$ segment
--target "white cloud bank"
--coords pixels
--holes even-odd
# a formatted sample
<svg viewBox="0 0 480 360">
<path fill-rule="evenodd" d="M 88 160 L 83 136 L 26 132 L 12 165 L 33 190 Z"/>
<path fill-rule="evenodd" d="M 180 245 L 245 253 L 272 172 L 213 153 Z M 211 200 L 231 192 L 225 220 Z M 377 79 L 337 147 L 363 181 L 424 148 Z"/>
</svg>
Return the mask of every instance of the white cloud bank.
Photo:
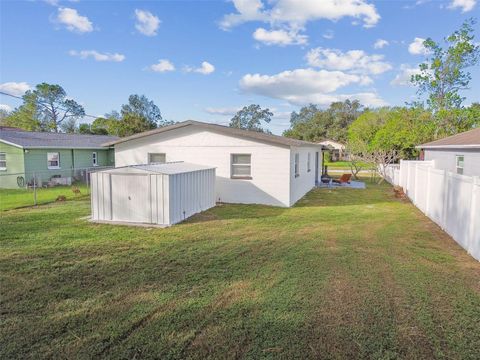
<svg viewBox="0 0 480 360">
<path fill-rule="evenodd" d="M 377 75 L 383 73 L 392 69 L 392 67 L 388 62 L 384 61 L 384 55 L 368 55 L 364 50 L 350 50 L 346 52 L 343 52 L 337 49 L 320 48 L 316 48 L 309 51 L 306 56 L 307 61 L 310 66 L 332 70 L 350 71 L 354 73 L 372 74 Z"/>
<path fill-rule="evenodd" d="M 149 69 L 155 72 L 157 72 L 161 73 L 175 71 L 175 67 L 173 63 L 166 59 L 160 59 L 159 62 L 150 66 Z"/>
<path fill-rule="evenodd" d="M 232 0 L 236 12 L 225 15 L 220 22 L 220 27 L 226 31 L 243 23 L 255 21 L 267 23 L 271 26 L 270 30 L 263 29 L 255 31 L 253 35 L 256 40 L 264 42 L 269 45 L 304 45 L 309 38 L 301 33 L 308 22 L 325 19 L 333 21 L 337 21 L 344 17 L 352 17 L 358 21 L 363 22 L 363 26 L 367 28 L 375 26 L 381 18 L 374 5 L 365 0 L 321 0 L 316 1 L 308 0 L 278 0 L 274 2 L 258 0 Z M 271 5 L 266 8 L 266 4 Z"/>
<path fill-rule="evenodd" d="M 428 49 L 424 47 L 424 41 L 427 39 L 416 37 L 415 38 L 413 42 L 409 44 L 408 50 L 410 54 L 417 55 L 426 55 L 430 53 Z"/>
<path fill-rule="evenodd" d="M 8 82 L 0 84 L 0 91 L 16 96 L 20 96 L 24 95 L 25 92 L 31 89 L 31 87 L 28 83 L 24 82 Z"/>
<path fill-rule="evenodd" d="M 136 9 L 135 12 L 136 21 L 135 28 L 141 33 L 147 36 L 153 36 L 157 35 L 157 31 L 159 27 L 161 22 L 159 18 L 148 11 L 144 10 Z"/>
<path fill-rule="evenodd" d="M 348 99 L 357 99 L 367 106 L 382 106 L 387 104 L 373 92 L 367 92 L 352 94 L 334 94 L 335 91 L 342 87 L 353 84 L 364 85 L 368 82 L 365 76 L 353 74 L 349 74 L 339 71 L 334 71 L 307 69 L 296 69 L 291 71 L 286 71 L 273 75 L 247 74 L 240 81 L 239 86 L 243 91 L 272 98 L 285 100 L 296 105 L 302 105 L 310 103 L 314 103 L 322 105 L 327 105 L 335 101 L 342 101 Z"/>
<path fill-rule="evenodd" d="M 228 107 L 220 108 L 208 107 L 203 110 L 212 115 L 229 116 L 234 116 L 238 111 L 242 109 L 241 107 Z"/>
<path fill-rule="evenodd" d="M 11 112 L 12 110 L 11 106 L 10 106 L 6 104 L 0 104 L 0 110 L 6 111 L 7 112 Z"/>
<path fill-rule="evenodd" d="M 95 50 L 84 50 L 78 51 L 74 50 L 70 50 L 69 53 L 70 56 L 74 56 L 78 57 L 82 59 L 86 59 L 90 57 L 94 59 L 95 61 L 104 62 L 121 62 L 125 60 L 125 55 L 117 53 L 102 53 L 98 52 Z"/>
<path fill-rule="evenodd" d="M 193 72 L 200 73 L 204 75 L 207 75 L 213 73 L 215 70 L 215 66 L 210 63 L 206 61 L 201 62 L 201 66 L 197 68 L 188 66 L 187 66 L 183 69 L 187 72 Z"/>
<path fill-rule="evenodd" d="M 476 4 L 476 0 L 452 0 L 450 4 L 448 6 L 449 9 L 461 9 L 462 12 L 467 12 L 472 11 Z"/>
<path fill-rule="evenodd" d="M 93 25 L 91 21 L 85 16 L 79 14 L 76 9 L 68 8 L 58 8 L 58 11 L 56 19 L 57 22 L 64 25 L 69 31 L 80 33 L 85 33 L 93 31 Z"/>
</svg>

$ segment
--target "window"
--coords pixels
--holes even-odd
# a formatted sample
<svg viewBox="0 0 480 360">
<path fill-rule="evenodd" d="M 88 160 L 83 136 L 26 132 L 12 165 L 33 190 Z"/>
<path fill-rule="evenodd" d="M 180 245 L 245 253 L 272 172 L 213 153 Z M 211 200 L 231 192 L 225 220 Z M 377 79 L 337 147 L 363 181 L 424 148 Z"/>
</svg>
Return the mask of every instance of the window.
<svg viewBox="0 0 480 360">
<path fill-rule="evenodd" d="M 311 153 L 309 152 L 307 156 L 307 172 L 310 172 L 311 170 Z"/>
<path fill-rule="evenodd" d="M 92 160 L 93 166 L 98 166 L 97 156 L 97 152 L 93 152 L 92 155 Z"/>
<path fill-rule="evenodd" d="M 295 155 L 294 161 L 295 159 L 294 163 L 294 167 L 295 177 L 299 177 L 300 176 L 299 171 L 299 155 L 297 152 Z"/>
<path fill-rule="evenodd" d="M 463 174 L 464 166 L 464 156 L 462 155 L 457 155 L 456 158 L 456 170 L 457 174 Z"/>
<path fill-rule="evenodd" d="M 148 156 L 148 163 L 166 163 L 166 154 L 164 153 L 149 153 Z"/>
<path fill-rule="evenodd" d="M 7 170 L 7 164 L 6 157 L 6 153 L 0 153 L 0 170 Z"/>
<path fill-rule="evenodd" d="M 47 165 L 48 169 L 59 169 L 60 167 L 60 157 L 58 152 L 55 152 L 51 153 L 47 153 Z"/>
<path fill-rule="evenodd" d="M 231 178 L 244 179 L 251 179 L 251 154 L 231 154 Z"/>
</svg>

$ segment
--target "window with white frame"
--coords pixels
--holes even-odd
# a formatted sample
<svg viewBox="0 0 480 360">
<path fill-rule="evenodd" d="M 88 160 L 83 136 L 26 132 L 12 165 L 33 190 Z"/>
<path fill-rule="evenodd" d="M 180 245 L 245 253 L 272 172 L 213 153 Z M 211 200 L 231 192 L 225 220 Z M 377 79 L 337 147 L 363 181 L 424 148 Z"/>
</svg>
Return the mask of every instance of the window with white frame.
<svg viewBox="0 0 480 360">
<path fill-rule="evenodd" d="M 92 152 L 92 162 L 93 166 L 98 166 L 98 157 L 97 152 Z"/>
<path fill-rule="evenodd" d="M 148 156 L 148 162 L 149 164 L 154 163 L 166 163 L 166 154 L 164 153 L 149 153 Z"/>
<path fill-rule="evenodd" d="M 311 155 L 310 151 L 307 155 L 307 172 L 310 172 L 311 170 Z"/>
<path fill-rule="evenodd" d="M 236 179 L 251 179 L 251 154 L 231 154 L 231 178 Z"/>
<path fill-rule="evenodd" d="M 52 153 L 47 153 L 47 165 L 48 169 L 59 169 L 60 167 L 60 157 L 58 152 L 50 152 Z"/>
<path fill-rule="evenodd" d="M 294 159 L 294 169 L 295 177 L 299 177 L 300 176 L 299 169 L 299 153 L 296 153 Z"/>
<path fill-rule="evenodd" d="M 2 152 L 0 154 L 0 170 L 7 170 L 7 166 L 6 153 Z"/>
<path fill-rule="evenodd" d="M 464 168 L 464 156 L 462 155 L 457 155 L 456 158 L 456 170 L 457 174 L 463 174 Z"/>
</svg>

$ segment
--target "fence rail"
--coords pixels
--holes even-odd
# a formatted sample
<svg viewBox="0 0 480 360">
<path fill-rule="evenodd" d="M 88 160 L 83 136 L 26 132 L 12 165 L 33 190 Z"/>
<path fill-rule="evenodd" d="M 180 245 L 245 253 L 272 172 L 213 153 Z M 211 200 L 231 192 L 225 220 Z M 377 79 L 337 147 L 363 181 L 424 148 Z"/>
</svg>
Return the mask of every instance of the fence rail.
<svg viewBox="0 0 480 360">
<path fill-rule="evenodd" d="M 388 166 L 386 180 L 394 185 L 402 187 L 405 193 L 418 208 L 445 231 L 470 254 L 476 259 L 480 261 L 480 178 L 461 175 L 438 169 L 434 169 L 434 161 L 401 161 L 400 165 Z"/>
<path fill-rule="evenodd" d="M 94 167 L 80 168 L 58 169 L 52 169 L 40 171 L 30 171 L 19 173 L 0 174 L 0 210 L 5 210 L 44 203 L 52 202 L 59 199 L 65 199 L 81 195 L 88 195 L 90 192 L 90 173 L 111 168 L 111 167 Z"/>
</svg>

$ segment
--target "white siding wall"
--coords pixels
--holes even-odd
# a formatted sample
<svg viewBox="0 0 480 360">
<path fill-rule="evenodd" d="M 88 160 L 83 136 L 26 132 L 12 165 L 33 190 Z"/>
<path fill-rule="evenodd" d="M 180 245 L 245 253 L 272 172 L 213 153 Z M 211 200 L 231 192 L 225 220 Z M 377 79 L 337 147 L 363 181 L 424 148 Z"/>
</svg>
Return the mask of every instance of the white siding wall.
<svg viewBox="0 0 480 360">
<path fill-rule="evenodd" d="M 456 155 L 464 155 L 464 171 L 463 175 L 472 176 L 480 176 L 480 149 L 455 149 L 447 150 L 443 149 L 441 150 L 425 149 L 425 160 L 435 160 L 435 168 L 452 172 L 456 174 Z"/>
<path fill-rule="evenodd" d="M 292 147 L 290 158 L 290 180 L 291 184 L 290 191 L 290 205 L 294 204 L 315 186 L 315 153 L 319 151 L 318 173 L 318 177 L 321 177 L 322 159 L 321 149 L 314 147 Z M 295 178 L 295 154 L 299 153 L 299 176 Z M 307 172 L 307 165 L 308 153 L 311 153 L 311 171 Z"/>
<path fill-rule="evenodd" d="M 240 138 L 237 138 L 199 129 L 193 126 L 153 135 L 115 145 L 115 160 L 116 166 L 148 163 L 148 153 L 166 153 L 166 162 L 177 161 L 182 161 L 216 167 L 216 200 L 221 202 L 234 203 L 255 203 L 282 206 L 287 206 L 291 205 L 290 196 L 290 149 Z M 230 179 L 230 157 L 231 153 L 240 153 L 251 154 L 252 170 L 252 180 Z"/>
</svg>

